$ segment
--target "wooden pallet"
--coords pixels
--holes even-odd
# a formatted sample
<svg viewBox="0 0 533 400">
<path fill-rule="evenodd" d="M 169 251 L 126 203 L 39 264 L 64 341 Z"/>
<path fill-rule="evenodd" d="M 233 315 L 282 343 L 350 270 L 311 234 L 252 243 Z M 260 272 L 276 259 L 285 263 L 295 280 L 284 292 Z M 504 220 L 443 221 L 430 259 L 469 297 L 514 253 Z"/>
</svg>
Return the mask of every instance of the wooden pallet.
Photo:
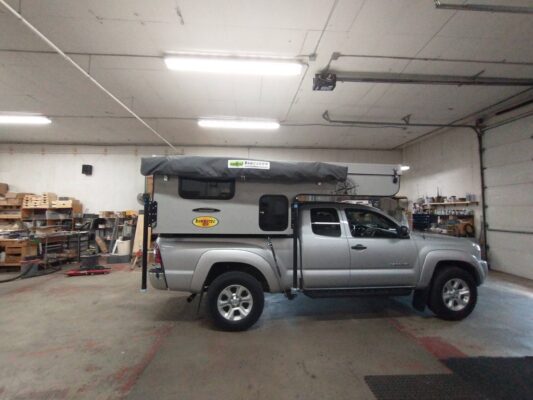
<svg viewBox="0 0 533 400">
<path fill-rule="evenodd" d="M 5 258 L 3 262 L 0 262 L 0 267 L 5 266 L 5 267 L 20 266 L 22 261 L 27 257 L 37 256 L 37 244 L 33 242 L 27 240 L 9 239 L 2 239 L 0 242 L 0 251 L 5 252 Z"/>
</svg>

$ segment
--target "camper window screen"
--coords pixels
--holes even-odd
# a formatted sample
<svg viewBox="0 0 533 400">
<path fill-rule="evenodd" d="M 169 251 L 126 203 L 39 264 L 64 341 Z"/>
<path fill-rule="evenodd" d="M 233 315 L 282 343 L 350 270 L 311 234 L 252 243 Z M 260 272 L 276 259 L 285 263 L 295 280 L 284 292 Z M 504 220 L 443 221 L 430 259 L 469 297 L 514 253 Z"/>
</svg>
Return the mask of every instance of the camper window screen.
<svg viewBox="0 0 533 400">
<path fill-rule="evenodd" d="M 286 230 L 288 226 L 289 204 L 287 197 L 280 195 L 263 195 L 259 201 L 259 225 L 261 230 L 266 231 L 282 231 Z"/>
<path fill-rule="evenodd" d="M 235 184 L 234 180 L 206 180 L 200 179 L 180 178 L 179 183 L 179 196 L 186 199 L 209 199 L 228 200 L 234 197 L 235 189 Z"/>
</svg>

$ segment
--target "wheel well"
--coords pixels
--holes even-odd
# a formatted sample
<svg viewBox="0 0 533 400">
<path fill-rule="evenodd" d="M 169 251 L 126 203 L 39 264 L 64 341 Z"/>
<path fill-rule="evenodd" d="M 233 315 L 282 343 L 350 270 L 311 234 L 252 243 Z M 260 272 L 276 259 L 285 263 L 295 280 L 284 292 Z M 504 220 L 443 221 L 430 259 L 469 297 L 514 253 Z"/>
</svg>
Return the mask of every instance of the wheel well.
<svg viewBox="0 0 533 400">
<path fill-rule="evenodd" d="M 229 262 L 220 262 L 212 265 L 204 283 L 204 286 L 208 286 L 219 276 L 226 272 L 233 271 L 239 271 L 250 274 L 260 282 L 263 288 L 264 292 L 271 292 L 267 281 L 263 274 L 255 267 L 251 265 L 243 263 Z"/>
<path fill-rule="evenodd" d="M 468 263 L 463 261 L 450 260 L 448 261 L 439 261 L 436 266 L 433 275 L 435 278 L 437 272 L 447 267 L 451 267 L 453 266 L 461 268 L 467 271 L 472 277 L 478 286 L 480 284 L 479 279 L 476 273 L 475 267 Z"/>
</svg>

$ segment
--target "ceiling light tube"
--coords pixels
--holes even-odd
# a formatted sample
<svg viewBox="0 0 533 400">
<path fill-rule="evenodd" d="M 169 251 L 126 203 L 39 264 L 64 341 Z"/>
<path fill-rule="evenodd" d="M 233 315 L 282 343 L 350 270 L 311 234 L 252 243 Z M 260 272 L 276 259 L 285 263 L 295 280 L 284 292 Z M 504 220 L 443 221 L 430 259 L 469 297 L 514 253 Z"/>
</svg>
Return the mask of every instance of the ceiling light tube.
<svg viewBox="0 0 533 400">
<path fill-rule="evenodd" d="M 400 168 L 401 171 L 408 171 L 410 168 L 410 166 L 404 165 L 403 164 Z"/>
<path fill-rule="evenodd" d="M 245 75 L 278 76 L 296 76 L 302 73 L 302 63 L 292 60 L 260 58 L 216 56 L 208 55 L 204 56 L 200 55 L 169 55 L 164 59 L 167 66 L 170 70 L 194 72 L 211 73 Z"/>
<path fill-rule="evenodd" d="M 202 119 L 198 120 L 198 126 L 205 128 L 237 129 L 258 130 L 277 130 L 280 126 L 279 122 L 275 121 L 249 120 L 242 120 L 236 119 L 232 120 L 226 119 Z"/>
<path fill-rule="evenodd" d="M 456 10 L 465 11 L 475 11 L 497 13 L 495 12 L 506 13 L 529 14 L 533 14 L 533 8 L 525 6 L 514 6 L 500 5 L 478 4 L 455 4 L 441 3 L 440 0 L 435 0 L 435 7 L 438 9 Z"/>
<path fill-rule="evenodd" d="M 50 124 L 52 121 L 48 118 L 44 116 L 30 115 L 0 115 L 0 124 L 26 125 L 43 125 Z"/>
</svg>

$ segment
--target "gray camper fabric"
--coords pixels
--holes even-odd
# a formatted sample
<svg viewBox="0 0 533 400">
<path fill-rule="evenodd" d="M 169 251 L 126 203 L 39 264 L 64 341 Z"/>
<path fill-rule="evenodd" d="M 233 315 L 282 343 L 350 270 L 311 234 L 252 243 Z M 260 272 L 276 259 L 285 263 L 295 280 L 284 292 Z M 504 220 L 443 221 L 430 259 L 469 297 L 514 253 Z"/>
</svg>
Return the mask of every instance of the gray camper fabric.
<svg viewBox="0 0 533 400">
<path fill-rule="evenodd" d="M 318 162 L 286 162 L 212 157 L 190 156 L 169 156 L 167 157 L 151 157 L 143 158 L 141 164 L 141 175 L 171 175 L 192 178 L 208 178 L 229 179 L 233 178 L 245 180 L 272 180 L 284 182 L 324 182 L 345 181 L 347 177 L 348 167 Z"/>
</svg>

